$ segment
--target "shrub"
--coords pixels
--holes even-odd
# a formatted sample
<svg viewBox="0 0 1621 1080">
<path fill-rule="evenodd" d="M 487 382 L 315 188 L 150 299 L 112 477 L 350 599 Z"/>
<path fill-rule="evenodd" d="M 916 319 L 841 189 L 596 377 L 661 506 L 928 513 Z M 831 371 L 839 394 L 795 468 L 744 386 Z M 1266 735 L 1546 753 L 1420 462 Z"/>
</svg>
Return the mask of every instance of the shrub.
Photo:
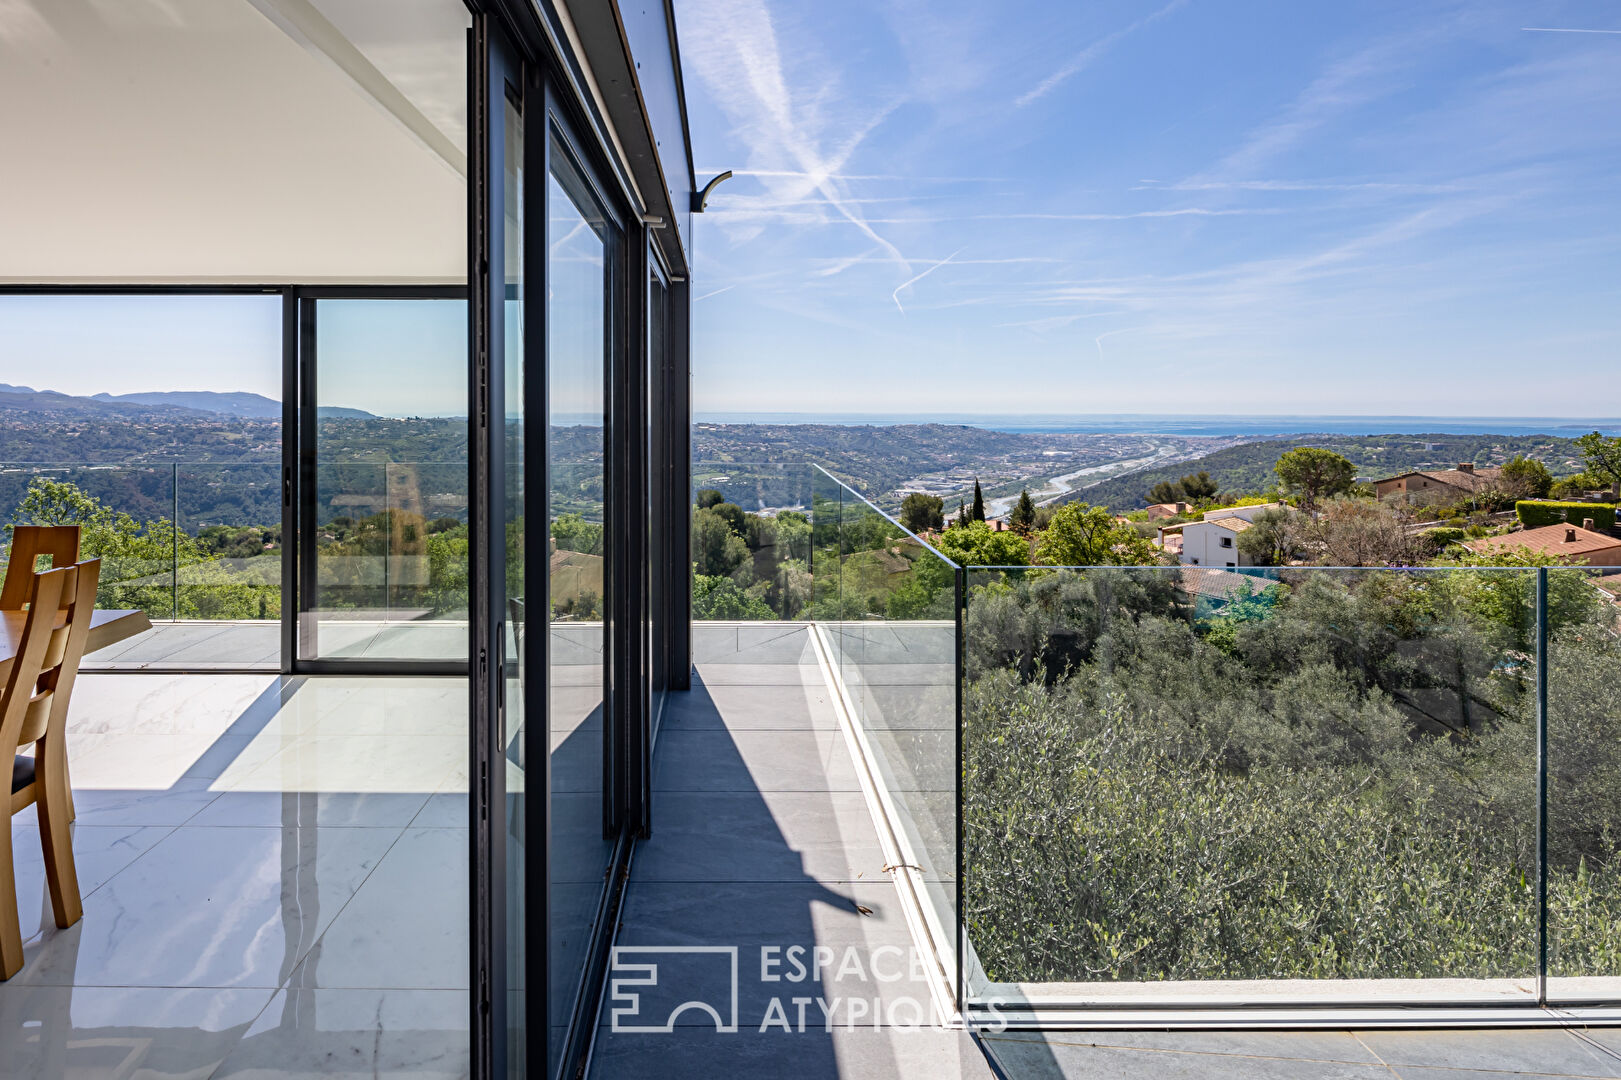
<svg viewBox="0 0 1621 1080">
<path fill-rule="evenodd" d="M 1580 525 L 1585 518 L 1593 518 L 1599 530 L 1614 528 L 1616 505 L 1601 503 L 1522 500 L 1515 503 L 1516 516 L 1525 527 L 1532 528 L 1566 523 Z"/>
</svg>

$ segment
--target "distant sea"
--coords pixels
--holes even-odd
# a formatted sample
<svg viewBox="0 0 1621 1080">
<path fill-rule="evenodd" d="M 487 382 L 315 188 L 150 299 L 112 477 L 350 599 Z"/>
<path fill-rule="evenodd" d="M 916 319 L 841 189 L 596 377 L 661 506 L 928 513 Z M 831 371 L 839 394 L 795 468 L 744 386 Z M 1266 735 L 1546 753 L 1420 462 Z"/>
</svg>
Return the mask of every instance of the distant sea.
<svg viewBox="0 0 1621 1080">
<path fill-rule="evenodd" d="M 1371 435 L 1376 434 L 1471 434 L 1576 436 L 1597 430 L 1608 435 L 1621 434 L 1621 418 L 1586 418 L 1417 416 L 1125 414 L 1063 415 L 787 413 L 699 412 L 693 418 L 699 423 L 788 425 L 795 424 L 860 425 L 938 424 L 963 425 L 1010 433 L 1147 434 L 1190 436 L 1265 436 L 1303 434 Z"/>
</svg>

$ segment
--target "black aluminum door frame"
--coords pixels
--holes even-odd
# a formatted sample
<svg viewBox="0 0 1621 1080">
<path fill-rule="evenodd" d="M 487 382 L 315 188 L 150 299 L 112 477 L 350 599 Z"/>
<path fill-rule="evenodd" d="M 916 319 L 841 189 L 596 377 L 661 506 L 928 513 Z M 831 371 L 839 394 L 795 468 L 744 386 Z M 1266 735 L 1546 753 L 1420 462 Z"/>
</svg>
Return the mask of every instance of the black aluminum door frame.
<svg viewBox="0 0 1621 1080">
<path fill-rule="evenodd" d="M 423 660 L 373 660 L 302 657 L 302 626 L 317 596 L 316 529 L 317 482 L 316 478 L 317 386 L 319 376 L 317 308 L 320 300 L 368 299 L 383 300 L 465 300 L 470 292 L 462 285 L 379 286 L 292 286 L 283 291 L 283 525 L 282 672 L 293 674 L 408 675 L 465 675 L 469 670 L 467 661 Z M 471 456 L 472 414 L 469 410 L 469 451 Z"/>
<path fill-rule="evenodd" d="M 511 93 L 523 97 L 523 65 L 492 15 L 475 13 L 469 37 L 469 307 L 469 523 L 470 723 L 469 727 L 470 923 L 470 1074 L 477 1080 L 506 1080 L 509 1074 L 508 1047 L 507 882 L 505 752 L 505 491 L 505 155 L 504 112 Z"/>
<path fill-rule="evenodd" d="M 646 315 L 650 231 L 638 218 L 589 103 L 580 98 L 573 61 L 526 3 L 483 0 L 469 36 L 469 394 L 488 410 L 503 355 L 500 280 L 503 212 L 500 106 L 522 64 L 512 44 L 523 48 L 525 115 L 524 301 L 526 526 L 525 565 L 545 569 L 549 561 L 547 290 L 547 196 L 554 148 L 560 147 L 590 190 L 609 227 L 605 239 L 604 474 L 609 486 L 604 507 L 608 575 L 604 599 L 604 833 L 614 844 L 584 971 L 573 1002 L 557 1075 L 572 1076 L 583 1066 L 591 1045 L 634 831 L 645 829 L 647 818 L 646 693 L 628 693 L 642 681 L 643 598 L 633 560 L 656 554 L 622 542 L 640 523 L 646 486 L 663 470 L 656 459 L 650 476 L 635 456 L 645 450 Z M 490 606 L 504 579 L 504 540 L 488 515 L 490 494 L 503 491 L 487 432 L 505 410 L 491 410 L 481 429 L 476 415 L 469 463 L 473 544 L 470 571 L 472 745 L 470 819 L 474 841 L 470 859 L 472 1076 L 477 1080 L 507 1080 L 506 994 L 507 874 L 504 830 L 494 808 L 504 805 L 504 772 L 489 736 L 504 687 L 493 662 L 505 613 Z M 525 769 L 525 999 L 528 1073 L 539 1078 L 549 1063 L 550 759 L 545 736 Z M 549 732 L 547 628 L 525 636 L 524 725 Z M 668 327 L 680 406 L 685 407 L 684 283 L 670 285 Z M 685 650 L 686 588 L 679 588 L 681 627 L 671 626 L 653 648 Z M 546 574 L 526 580 L 529 611 L 549 613 Z M 684 503 L 686 425 L 675 424 L 673 458 Z M 686 586 L 683 543 L 672 580 Z"/>
</svg>

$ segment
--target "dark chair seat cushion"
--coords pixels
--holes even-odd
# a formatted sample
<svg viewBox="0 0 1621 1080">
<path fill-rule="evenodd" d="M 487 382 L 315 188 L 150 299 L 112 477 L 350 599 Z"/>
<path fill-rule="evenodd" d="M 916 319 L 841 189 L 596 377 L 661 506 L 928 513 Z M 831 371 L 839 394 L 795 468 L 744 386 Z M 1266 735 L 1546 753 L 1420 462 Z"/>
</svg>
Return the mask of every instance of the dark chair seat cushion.
<svg viewBox="0 0 1621 1080">
<path fill-rule="evenodd" d="M 14 794 L 24 789 L 34 782 L 35 776 L 35 757 L 26 755 L 16 755 L 14 761 L 13 772 L 10 791 Z"/>
</svg>

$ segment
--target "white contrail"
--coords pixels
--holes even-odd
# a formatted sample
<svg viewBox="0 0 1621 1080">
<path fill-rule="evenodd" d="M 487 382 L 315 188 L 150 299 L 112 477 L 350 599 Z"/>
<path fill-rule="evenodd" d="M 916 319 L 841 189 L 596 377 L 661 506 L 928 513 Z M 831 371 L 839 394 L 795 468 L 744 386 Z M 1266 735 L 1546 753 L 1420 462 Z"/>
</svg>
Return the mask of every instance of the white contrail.
<svg viewBox="0 0 1621 1080">
<path fill-rule="evenodd" d="M 934 264 L 897 287 L 892 294 L 892 298 L 903 315 L 905 309 L 901 304 L 899 297 L 900 292 L 919 281 L 941 267 L 953 261 L 962 249 L 959 250 Z"/>
<path fill-rule="evenodd" d="M 1530 32 L 1571 33 L 1616 35 L 1621 34 L 1621 29 L 1559 28 L 1535 27 L 1522 27 L 1521 31 Z"/>
</svg>

